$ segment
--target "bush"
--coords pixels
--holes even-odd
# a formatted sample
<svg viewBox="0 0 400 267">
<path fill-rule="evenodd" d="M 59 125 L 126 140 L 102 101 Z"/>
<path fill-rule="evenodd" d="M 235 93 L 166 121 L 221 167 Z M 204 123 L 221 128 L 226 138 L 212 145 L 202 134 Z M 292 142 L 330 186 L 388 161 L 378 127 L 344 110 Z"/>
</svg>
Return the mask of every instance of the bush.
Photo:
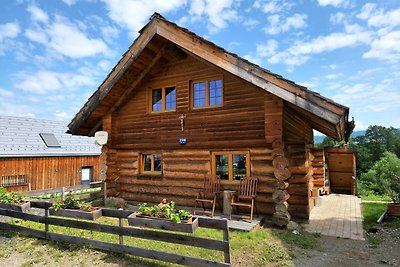
<svg viewBox="0 0 400 267">
<path fill-rule="evenodd" d="M 387 195 L 391 197 L 394 202 L 398 202 L 398 197 L 400 193 L 400 159 L 393 153 L 389 152 L 385 152 L 382 158 L 374 164 L 372 168 L 366 173 L 361 174 L 358 184 L 359 194 L 364 196 L 371 195 L 380 195 L 382 196 Z"/>
</svg>

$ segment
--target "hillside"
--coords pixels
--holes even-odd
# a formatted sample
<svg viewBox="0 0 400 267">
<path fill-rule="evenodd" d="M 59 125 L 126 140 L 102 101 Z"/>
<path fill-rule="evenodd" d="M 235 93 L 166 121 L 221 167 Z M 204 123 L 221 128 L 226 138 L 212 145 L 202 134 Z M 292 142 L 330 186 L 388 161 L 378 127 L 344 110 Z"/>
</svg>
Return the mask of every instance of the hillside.
<svg viewBox="0 0 400 267">
<path fill-rule="evenodd" d="M 314 137 L 314 142 L 315 144 L 320 143 L 322 143 L 323 139 L 327 136 L 323 135 L 317 135 L 315 136 Z M 356 137 L 361 135 L 365 135 L 366 130 L 361 130 L 357 131 L 354 131 L 351 135 L 351 137 Z"/>
</svg>

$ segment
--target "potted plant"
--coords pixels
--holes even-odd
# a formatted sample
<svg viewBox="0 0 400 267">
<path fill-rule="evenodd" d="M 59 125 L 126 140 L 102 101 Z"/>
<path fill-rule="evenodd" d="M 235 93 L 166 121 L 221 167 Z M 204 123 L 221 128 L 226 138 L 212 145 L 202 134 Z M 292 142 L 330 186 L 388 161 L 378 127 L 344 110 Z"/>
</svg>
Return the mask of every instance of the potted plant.
<svg viewBox="0 0 400 267">
<path fill-rule="evenodd" d="M 193 232 L 197 229 L 198 225 L 198 220 L 194 217 L 188 212 L 184 210 L 175 210 L 175 202 L 173 201 L 168 202 L 164 198 L 158 205 L 148 206 L 146 202 L 138 205 L 138 211 L 128 216 L 128 224 L 135 226 L 140 226 L 167 230 L 187 232 Z"/>
<path fill-rule="evenodd" d="M 0 187 L 0 208 L 23 212 L 26 212 L 30 207 L 30 202 L 25 200 L 23 195 L 13 192 L 7 192 L 7 191 L 4 187 Z"/>
<path fill-rule="evenodd" d="M 64 200 L 59 199 L 55 200 L 52 206 L 53 207 L 49 209 L 50 215 L 69 217 L 80 219 L 92 220 L 96 220 L 102 216 L 102 211 L 96 207 L 90 206 L 92 205 L 82 204 L 78 198 L 74 197 L 72 191 L 71 192 L 67 193 Z"/>
<path fill-rule="evenodd" d="M 386 191 L 391 198 L 392 199 L 392 203 L 388 203 L 388 214 L 392 216 L 400 216 L 400 174 L 394 174 L 391 180 L 390 179 L 390 184 Z"/>
</svg>

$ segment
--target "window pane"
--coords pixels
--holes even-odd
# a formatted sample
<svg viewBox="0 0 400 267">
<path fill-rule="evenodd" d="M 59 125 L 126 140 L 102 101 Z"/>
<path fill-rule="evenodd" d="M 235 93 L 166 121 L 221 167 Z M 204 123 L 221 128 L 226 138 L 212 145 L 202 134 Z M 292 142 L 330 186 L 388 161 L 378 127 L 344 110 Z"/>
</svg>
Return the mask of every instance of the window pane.
<svg viewBox="0 0 400 267">
<path fill-rule="evenodd" d="M 204 82 L 200 82 L 198 83 L 194 83 L 193 86 L 193 106 L 196 107 L 202 107 L 206 106 L 206 83 Z"/>
<path fill-rule="evenodd" d="M 215 155 L 215 159 L 216 165 L 215 167 L 216 171 L 216 175 L 219 175 L 221 180 L 222 179 L 225 180 L 229 180 L 229 174 L 228 159 L 228 155 Z"/>
<path fill-rule="evenodd" d="M 241 177 L 245 177 L 247 172 L 246 167 L 246 155 L 234 155 L 232 156 L 233 158 L 233 180 L 240 180 Z"/>
<path fill-rule="evenodd" d="M 161 172 L 162 166 L 161 157 L 162 156 L 158 154 L 159 155 L 155 154 L 157 155 L 154 155 L 154 171 L 157 172 Z"/>
<path fill-rule="evenodd" d="M 152 159 L 151 155 L 143 155 L 144 165 L 144 166 L 143 170 L 146 171 L 151 171 L 151 157 Z"/>
<path fill-rule="evenodd" d="M 162 109 L 162 89 L 156 89 L 152 90 L 152 111 L 161 111 Z"/>
<path fill-rule="evenodd" d="M 222 80 L 212 80 L 209 82 L 210 96 L 210 106 L 213 105 L 221 105 L 222 103 Z"/>
<path fill-rule="evenodd" d="M 166 96 L 166 110 L 175 110 L 176 108 L 176 91 L 175 87 L 167 87 L 166 90 L 165 94 Z"/>
</svg>

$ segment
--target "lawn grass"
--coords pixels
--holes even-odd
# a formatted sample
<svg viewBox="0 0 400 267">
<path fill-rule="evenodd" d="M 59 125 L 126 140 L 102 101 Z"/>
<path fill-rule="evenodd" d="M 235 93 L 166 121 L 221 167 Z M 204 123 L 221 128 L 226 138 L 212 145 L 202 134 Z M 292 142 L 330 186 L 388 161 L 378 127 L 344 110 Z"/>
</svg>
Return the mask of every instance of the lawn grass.
<svg viewBox="0 0 400 267">
<path fill-rule="evenodd" d="M 230 231 L 230 241 L 232 262 L 235 262 L 235 266 L 293 266 L 292 260 L 293 256 L 292 249 L 298 249 L 305 250 L 315 248 L 319 236 L 306 233 L 295 234 L 282 229 L 270 228 L 262 228 L 252 232 Z M 147 240 L 130 237 L 124 237 L 124 244 L 132 246 L 173 253 L 217 261 L 223 261 L 223 253 L 218 251 L 174 244 L 164 242 Z M 65 257 L 74 257 L 83 253 L 86 248 L 79 248 L 75 245 L 58 243 L 41 240 L 33 242 L 41 247 L 45 247 L 46 254 L 51 255 L 51 260 L 60 261 L 65 261 Z M 52 232 L 115 243 L 118 243 L 118 236 L 114 235 L 84 230 L 55 226 L 50 226 L 50 231 Z M 101 259 L 105 261 L 114 262 L 121 261 L 125 264 L 136 266 L 175 266 L 175 265 L 136 257 L 129 255 L 113 253 L 103 253 Z M 26 266 L 30 266 L 34 265 L 38 258 L 36 250 L 32 250 L 28 247 L 32 245 L 32 239 L 19 237 L 21 250 L 28 251 L 32 256 Z M 222 231 L 212 229 L 200 228 L 192 235 L 201 237 L 222 240 Z M 23 226 L 43 230 L 44 228 L 42 224 L 20 220 L 13 220 L 13 223 Z M 101 217 L 96 223 L 118 225 L 118 219 L 105 217 Z M 10 253 L 4 253 L 5 258 Z M 21 240 L 31 240 L 26 242 Z"/>
<path fill-rule="evenodd" d="M 364 220 L 364 229 L 367 231 L 373 226 L 377 223 L 376 222 L 381 215 L 386 210 L 387 206 L 385 203 L 362 203 L 362 209 Z"/>
<path fill-rule="evenodd" d="M 381 201 L 390 202 L 392 201 L 390 197 L 389 196 L 373 195 L 369 195 L 365 196 L 361 196 L 361 200 L 372 201 Z"/>
</svg>

